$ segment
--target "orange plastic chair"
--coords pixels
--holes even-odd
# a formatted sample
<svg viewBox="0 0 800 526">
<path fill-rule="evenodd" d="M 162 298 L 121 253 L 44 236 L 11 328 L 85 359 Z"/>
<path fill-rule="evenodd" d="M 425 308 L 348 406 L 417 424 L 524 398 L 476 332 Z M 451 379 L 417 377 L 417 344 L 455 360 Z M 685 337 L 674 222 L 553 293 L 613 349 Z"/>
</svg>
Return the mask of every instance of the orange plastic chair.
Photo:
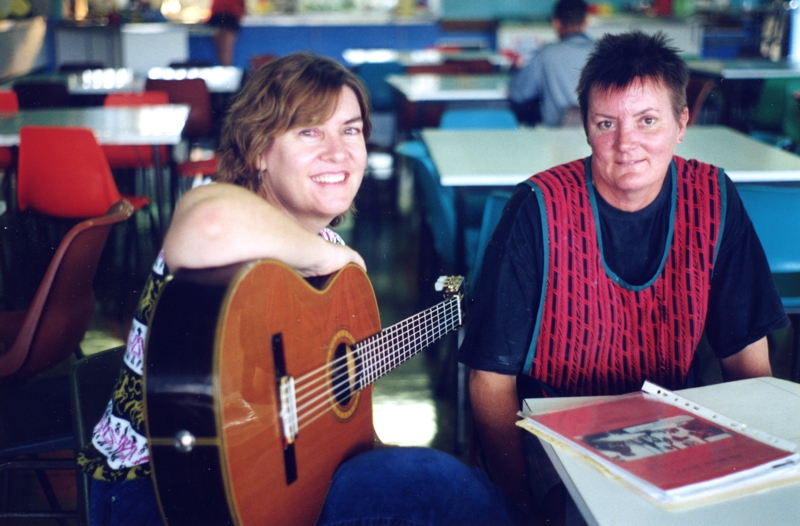
<svg viewBox="0 0 800 526">
<path fill-rule="evenodd" d="M 62 240 L 27 311 L 0 312 L 0 351 L 0 376 L 5 380 L 0 386 L 0 419 L 3 423 L 0 433 L 0 474 L 5 475 L 6 470 L 34 470 L 51 511 L 14 511 L 9 514 L 4 509 L 0 517 L 74 519 L 80 516 L 79 510 L 62 510 L 45 470 L 55 469 L 76 472 L 75 458 L 39 458 L 38 454 L 72 449 L 74 442 L 68 376 L 54 374 L 31 378 L 36 373 L 48 370 L 70 358 L 76 351 L 89 326 L 95 309 L 94 276 L 112 226 L 128 219 L 133 213 L 133 206 L 123 199 L 115 204 L 102 216 L 86 220 L 73 227 Z"/>
<path fill-rule="evenodd" d="M 18 206 L 20 211 L 31 208 L 46 215 L 63 218 L 84 218 L 102 215 L 113 204 L 124 198 L 133 205 L 134 210 L 138 210 L 149 204 L 149 198 L 142 196 L 124 196 L 120 195 L 107 160 L 91 129 L 76 127 L 25 126 L 21 128 L 18 170 Z"/>
<path fill-rule="evenodd" d="M 11 90 L 0 90 L 0 113 L 15 113 L 18 111 L 19 107 L 17 96 L 15 92 Z M 0 147 L 0 171 L 4 171 L 13 166 L 14 162 L 14 157 L 12 149 L 7 147 Z"/>
<path fill-rule="evenodd" d="M 116 169 L 135 168 L 139 169 L 152 168 L 154 164 L 152 147 L 145 145 L 103 145 L 102 149 L 105 154 L 111 168 Z M 167 92 L 153 91 L 130 93 L 114 93 L 107 95 L 104 101 L 104 107 L 124 107 L 169 104 L 169 98 Z M 161 163 L 166 165 L 168 153 L 166 146 L 160 146 L 159 153 Z"/>
<path fill-rule="evenodd" d="M 47 369 L 61 362 L 75 352 L 89 327 L 95 308 L 95 295 L 93 289 L 93 281 L 101 254 L 112 226 L 127 219 L 133 214 L 134 208 L 127 200 L 120 200 L 98 217 L 86 220 L 73 227 L 62 240 L 37 290 L 32 303 L 27 311 L 0 312 L 0 340 L 6 352 L 0 355 L 0 377 L 27 376 Z"/>
</svg>

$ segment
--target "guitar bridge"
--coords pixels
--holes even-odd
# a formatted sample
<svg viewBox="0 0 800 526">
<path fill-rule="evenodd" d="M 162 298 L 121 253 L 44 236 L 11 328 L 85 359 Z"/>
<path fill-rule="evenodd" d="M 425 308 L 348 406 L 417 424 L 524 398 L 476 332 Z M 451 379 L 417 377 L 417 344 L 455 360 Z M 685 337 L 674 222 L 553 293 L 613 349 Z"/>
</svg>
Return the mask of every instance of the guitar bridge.
<svg viewBox="0 0 800 526">
<path fill-rule="evenodd" d="M 294 379 L 287 374 L 283 346 L 282 335 L 278 333 L 273 335 L 271 339 L 278 401 L 280 407 L 278 417 L 282 434 L 284 455 L 284 465 L 287 485 L 293 483 L 297 478 L 297 467 L 294 446 L 294 442 L 298 434 L 298 423 L 296 407 L 295 384 Z"/>
<path fill-rule="evenodd" d="M 280 418 L 282 425 L 282 429 L 284 440 L 284 446 L 292 445 L 298 434 L 298 422 L 296 406 L 295 385 L 294 377 L 288 376 L 282 376 L 280 379 Z"/>
</svg>

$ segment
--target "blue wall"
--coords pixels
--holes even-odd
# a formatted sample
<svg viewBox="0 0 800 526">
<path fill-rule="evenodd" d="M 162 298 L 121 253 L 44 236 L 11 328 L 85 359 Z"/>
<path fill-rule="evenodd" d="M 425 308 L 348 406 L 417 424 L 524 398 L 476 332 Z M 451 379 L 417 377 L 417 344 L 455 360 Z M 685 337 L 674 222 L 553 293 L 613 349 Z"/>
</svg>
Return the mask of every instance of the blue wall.
<svg viewBox="0 0 800 526">
<path fill-rule="evenodd" d="M 342 52 L 349 48 L 377 48 L 418 49 L 433 45 L 442 40 L 464 38 L 482 38 L 490 48 L 495 46 L 495 33 L 442 31 L 438 23 L 421 23 L 417 24 L 394 24 L 375 26 L 308 26 L 296 27 L 274 26 L 242 26 L 235 50 L 235 65 L 246 68 L 252 55 L 269 54 L 281 56 L 298 51 L 308 51 L 337 60 L 342 62 Z M 190 35 L 189 50 L 191 60 L 204 60 L 215 63 L 216 57 L 211 35 Z"/>
</svg>

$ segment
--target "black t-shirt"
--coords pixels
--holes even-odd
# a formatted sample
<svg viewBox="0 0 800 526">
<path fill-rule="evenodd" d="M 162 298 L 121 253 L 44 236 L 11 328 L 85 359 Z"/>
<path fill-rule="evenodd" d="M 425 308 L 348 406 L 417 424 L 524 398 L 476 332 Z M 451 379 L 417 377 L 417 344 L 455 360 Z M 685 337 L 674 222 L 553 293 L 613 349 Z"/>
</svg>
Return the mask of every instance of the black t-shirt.
<svg viewBox="0 0 800 526">
<path fill-rule="evenodd" d="M 531 342 L 541 294 L 543 266 L 542 220 L 537 197 L 527 184 L 521 184 L 515 190 L 486 250 L 475 299 L 469 306 L 466 336 L 459 353 L 458 360 L 474 369 L 513 375 L 520 374 Z M 763 250 L 732 181 L 726 175 L 724 190 L 727 196 L 727 208 L 720 246 L 713 273 L 705 329 L 707 338 L 718 358 L 728 357 L 775 330 L 786 327 L 788 323 Z M 608 204 L 596 193 L 602 240 L 603 256 L 609 269 L 629 285 L 642 285 L 653 277 L 661 262 L 669 229 L 672 180 L 667 176 L 659 194 L 650 205 L 636 212 L 621 211 Z"/>
</svg>

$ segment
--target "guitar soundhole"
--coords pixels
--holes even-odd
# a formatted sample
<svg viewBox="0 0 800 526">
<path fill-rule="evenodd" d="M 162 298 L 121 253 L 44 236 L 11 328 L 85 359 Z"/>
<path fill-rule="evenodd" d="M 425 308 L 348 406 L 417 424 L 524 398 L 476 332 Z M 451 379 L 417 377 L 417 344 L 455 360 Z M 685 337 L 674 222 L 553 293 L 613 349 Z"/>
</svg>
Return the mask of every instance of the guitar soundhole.
<svg viewBox="0 0 800 526">
<path fill-rule="evenodd" d="M 347 406 L 351 401 L 356 392 L 360 389 L 358 380 L 360 365 L 358 361 L 348 345 L 344 342 L 337 344 L 334 354 L 334 360 L 333 375 L 332 379 L 333 393 L 337 403 L 343 407 Z"/>
</svg>

